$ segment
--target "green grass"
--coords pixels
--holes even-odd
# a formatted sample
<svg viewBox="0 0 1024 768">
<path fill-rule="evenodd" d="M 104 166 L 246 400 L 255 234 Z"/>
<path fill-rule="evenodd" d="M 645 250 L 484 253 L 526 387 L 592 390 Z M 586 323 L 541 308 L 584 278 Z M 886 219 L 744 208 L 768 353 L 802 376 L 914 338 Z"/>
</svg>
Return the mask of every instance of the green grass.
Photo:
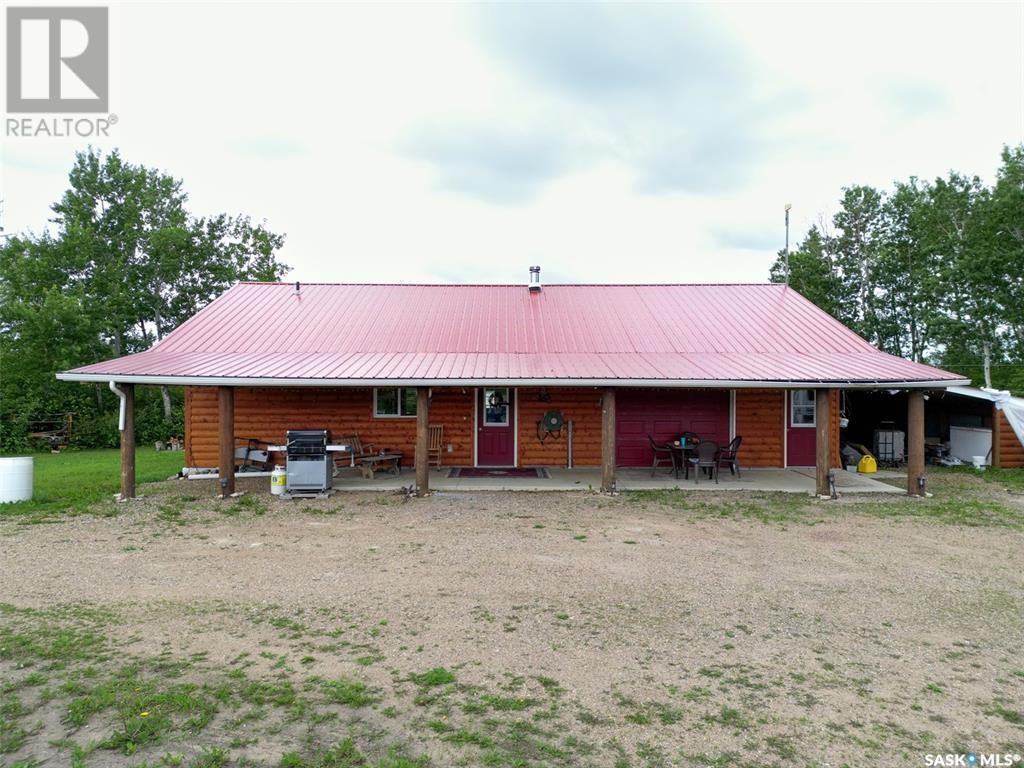
<svg viewBox="0 0 1024 768">
<path fill-rule="evenodd" d="M 116 449 L 70 450 L 59 454 L 41 453 L 34 454 L 34 479 L 33 500 L 0 505 L 0 515 L 16 515 L 49 514 L 65 512 L 82 513 L 98 502 L 112 497 L 120 488 L 120 451 Z M 183 467 L 184 452 L 157 452 L 151 448 L 136 450 L 136 484 L 165 480 Z"/>
<path fill-rule="evenodd" d="M 860 514 L 882 518 L 927 520 L 945 524 L 972 527 L 988 526 L 1024 529 L 1024 514 L 1011 494 L 1024 489 L 1024 469 L 975 471 L 969 468 L 949 468 L 927 467 L 927 488 L 933 497 L 921 499 L 901 495 L 845 494 L 839 504 L 823 503 L 799 493 L 733 492 L 727 495 L 703 496 L 676 490 L 649 490 L 627 491 L 623 495 L 629 505 L 664 507 L 694 520 L 713 518 L 751 520 L 784 527 L 793 524 L 814 525 L 841 514 Z"/>
</svg>

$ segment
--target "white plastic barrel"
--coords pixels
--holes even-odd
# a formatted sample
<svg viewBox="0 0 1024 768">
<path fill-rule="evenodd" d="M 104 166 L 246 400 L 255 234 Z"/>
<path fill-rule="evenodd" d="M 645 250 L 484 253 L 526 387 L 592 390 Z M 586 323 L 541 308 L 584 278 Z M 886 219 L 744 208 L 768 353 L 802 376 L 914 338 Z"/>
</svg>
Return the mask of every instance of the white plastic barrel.
<svg viewBox="0 0 1024 768">
<path fill-rule="evenodd" d="M 285 491 L 286 487 L 287 473 L 285 467 L 281 465 L 275 465 L 271 475 L 271 491 L 272 495 L 282 495 Z"/>
<path fill-rule="evenodd" d="M 28 500 L 32 499 L 33 487 L 33 459 L 30 455 L 25 457 L 0 457 L 0 503 L 7 503 Z"/>
</svg>

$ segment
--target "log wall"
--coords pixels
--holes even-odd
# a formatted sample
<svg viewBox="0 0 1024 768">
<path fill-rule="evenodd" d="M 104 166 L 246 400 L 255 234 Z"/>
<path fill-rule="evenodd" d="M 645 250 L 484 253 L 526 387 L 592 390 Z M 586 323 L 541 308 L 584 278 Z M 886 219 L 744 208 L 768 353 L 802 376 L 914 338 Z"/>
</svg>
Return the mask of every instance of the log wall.
<svg viewBox="0 0 1024 768">
<path fill-rule="evenodd" d="M 778 389 L 736 390 L 735 434 L 743 438 L 739 456 L 741 467 L 784 467 L 785 391 Z"/>
<path fill-rule="evenodd" d="M 235 437 L 240 438 L 256 438 L 273 443 L 284 443 L 287 429 L 328 428 L 335 439 L 355 432 L 364 444 L 373 443 L 376 450 L 389 449 L 403 453 L 403 465 L 411 467 L 414 461 L 416 418 L 374 418 L 372 389 L 310 388 L 237 388 L 235 394 Z M 473 444 L 473 390 L 435 388 L 432 394 L 429 423 L 444 425 L 443 445 L 452 444 L 452 452 L 443 454 L 442 463 L 450 466 L 471 464 Z M 186 467 L 217 467 L 218 424 L 216 387 L 188 387 L 185 394 L 185 433 Z"/>
<path fill-rule="evenodd" d="M 999 468 L 1024 468 L 1024 445 L 1021 444 L 1004 413 L 997 409 L 993 423 L 994 423 L 993 445 L 999 447 L 995 452 L 994 461 Z"/>
<path fill-rule="evenodd" d="M 415 418 L 374 418 L 371 388 L 237 388 L 235 394 L 235 435 L 282 443 L 289 428 L 327 428 L 335 438 L 356 432 L 364 443 L 403 452 L 405 466 L 413 466 L 415 445 Z M 537 422 L 547 410 L 559 410 L 575 423 L 574 458 L 575 466 L 599 466 L 601 458 L 601 415 L 599 390 L 592 388 L 548 388 L 549 402 L 539 400 L 540 388 L 526 387 L 518 389 L 518 463 L 522 466 L 565 466 L 567 432 L 558 439 L 547 438 L 542 446 L 537 436 Z M 784 390 L 756 389 L 736 391 L 736 434 L 742 436 L 741 465 L 753 467 L 781 467 L 784 463 Z M 474 417 L 473 388 L 433 388 L 430 423 L 444 425 L 444 445 L 452 444 L 452 453 L 443 453 L 443 464 L 450 466 L 471 466 L 473 462 Z M 216 467 L 218 459 L 217 389 L 212 387 L 188 387 L 185 391 L 185 435 L 186 467 Z M 1003 440 L 1008 433 L 1014 444 L 1003 450 L 1006 460 L 1020 462 L 1003 466 L 1024 466 L 1024 451 L 1004 418 Z M 833 466 L 839 466 L 838 392 L 832 401 Z"/>
<path fill-rule="evenodd" d="M 575 466 L 599 466 L 601 462 L 601 392 L 595 388 L 548 388 L 549 402 L 539 401 L 540 389 L 531 387 L 518 388 L 519 421 L 518 428 L 519 466 L 565 466 L 567 457 L 567 432 L 564 428 L 559 439 L 548 437 L 542 446 L 538 438 L 537 423 L 546 411 L 561 410 L 566 420 L 574 421 L 574 439 L 573 450 Z"/>
</svg>

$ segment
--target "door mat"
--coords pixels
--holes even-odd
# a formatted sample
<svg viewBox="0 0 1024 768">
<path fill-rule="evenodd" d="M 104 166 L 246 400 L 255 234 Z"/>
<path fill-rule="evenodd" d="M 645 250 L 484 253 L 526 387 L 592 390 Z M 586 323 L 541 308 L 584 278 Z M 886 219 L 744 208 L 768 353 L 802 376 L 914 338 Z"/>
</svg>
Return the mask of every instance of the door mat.
<svg viewBox="0 0 1024 768">
<path fill-rule="evenodd" d="M 457 467 L 451 469 L 448 475 L 449 478 L 513 478 L 536 479 L 549 479 L 549 474 L 545 468 L 505 468 Z"/>
</svg>

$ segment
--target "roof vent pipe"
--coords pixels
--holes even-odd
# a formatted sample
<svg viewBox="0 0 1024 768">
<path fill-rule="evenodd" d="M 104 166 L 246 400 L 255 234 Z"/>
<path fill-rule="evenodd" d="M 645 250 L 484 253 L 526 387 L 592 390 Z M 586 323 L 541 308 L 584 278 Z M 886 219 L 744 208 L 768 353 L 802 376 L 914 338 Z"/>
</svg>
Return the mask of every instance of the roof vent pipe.
<svg viewBox="0 0 1024 768">
<path fill-rule="evenodd" d="M 541 267 L 539 266 L 533 266 L 529 267 L 530 275 L 529 283 L 528 287 L 531 292 L 539 292 L 542 288 L 540 275 Z"/>
<path fill-rule="evenodd" d="M 296 281 L 294 285 L 294 295 L 299 295 L 301 291 L 301 285 L 299 281 Z"/>
</svg>

